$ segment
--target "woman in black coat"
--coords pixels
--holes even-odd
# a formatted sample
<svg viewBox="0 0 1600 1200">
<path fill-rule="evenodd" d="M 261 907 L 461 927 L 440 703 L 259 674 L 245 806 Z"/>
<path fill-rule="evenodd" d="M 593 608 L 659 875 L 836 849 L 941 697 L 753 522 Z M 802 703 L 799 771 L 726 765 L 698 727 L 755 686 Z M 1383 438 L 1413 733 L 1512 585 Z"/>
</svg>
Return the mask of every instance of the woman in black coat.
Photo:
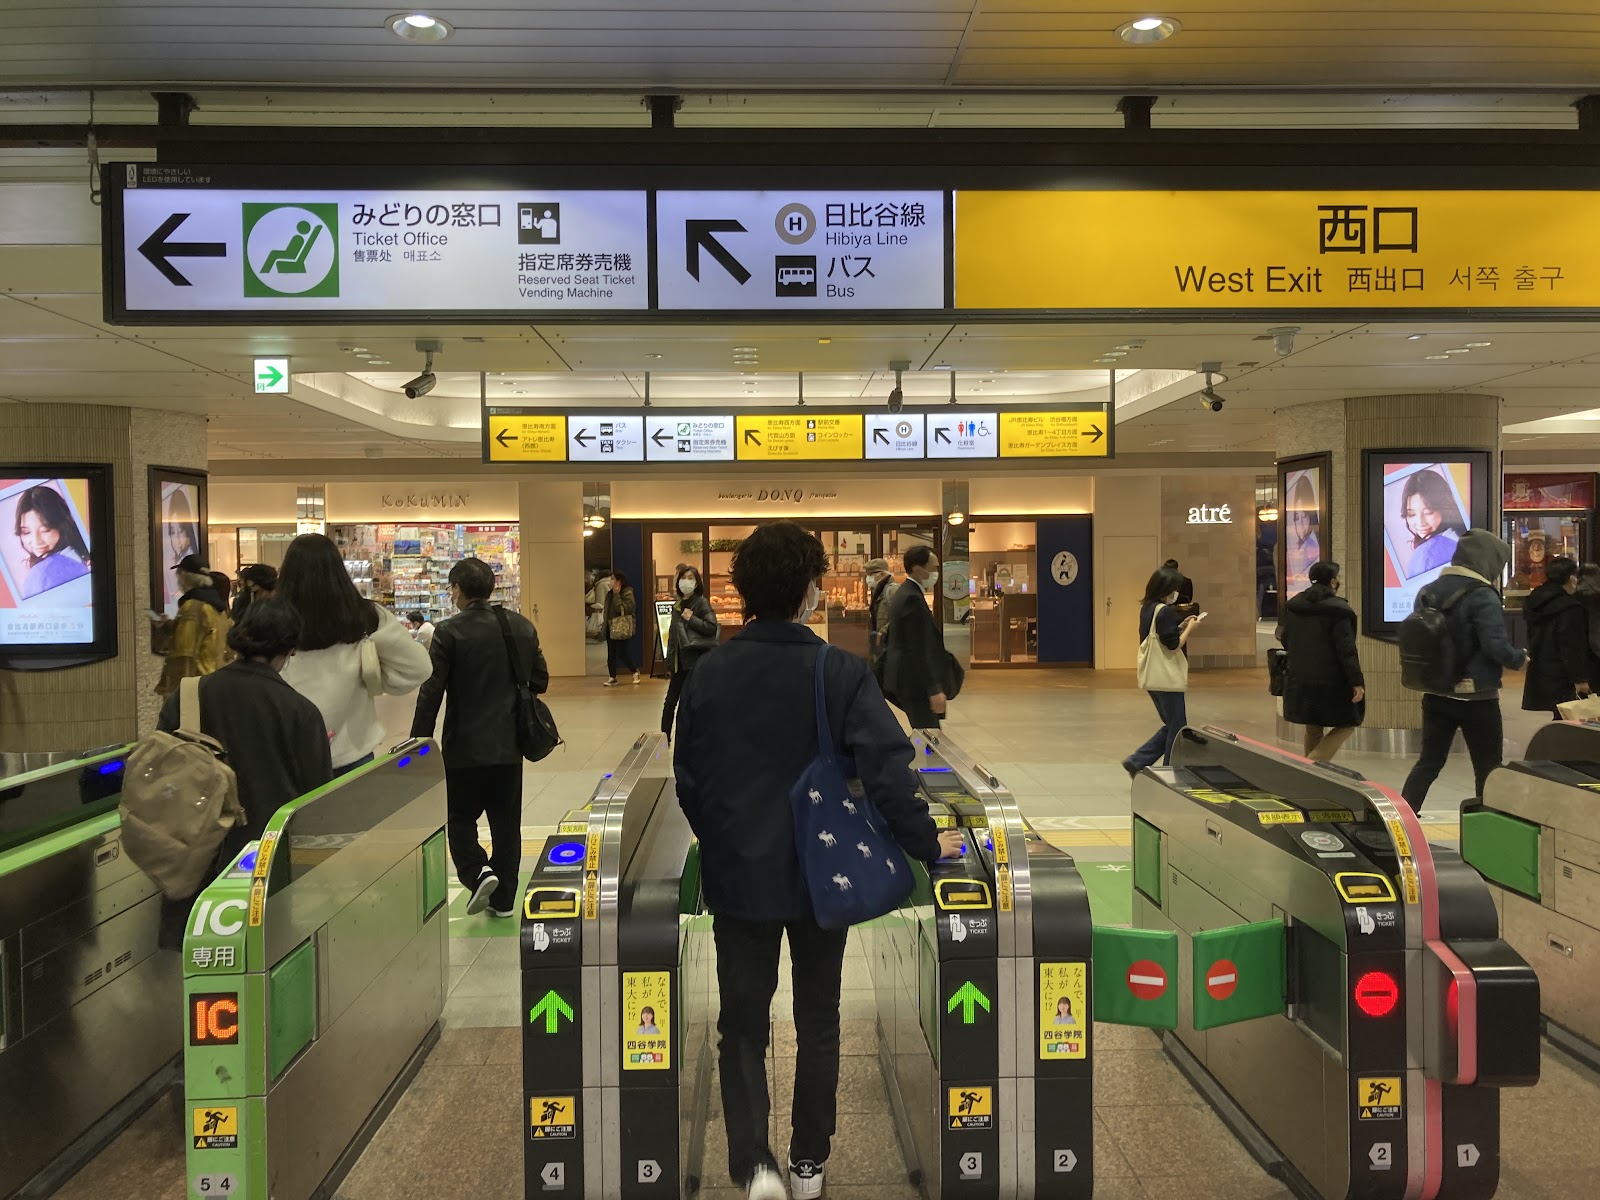
<svg viewBox="0 0 1600 1200">
<path fill-rule="evenodd" d="M 1276 633 L 1287 653 L 1287 676 L 1284 694 L 1284 718 L 1305 727 L 1305 755 L 1312 760 L 1329 761 L 1364 719 L 1364 680 L 1356 645 L 1356 616 L 1350 605 L 1340 597 L 1339 564 L 1321 560 L 1310 567 L 1311 586 L 1289 599 Z"/>
<path fill-rule="evenodd" d="M 1528 658 L 1522 708 L 1529 711 L 1550 711 L 1559 719 L 1558 705 L 1590 694 L 1590 661 L 1587 609 L 1576 596 L 1578 569 L 1574 560 L 1563 555 L 1549 560 L 1544 581 L 1527 596 L 1524 607 L 1528 633 Z"/>
<path fill-rule="evenodd" d="M 700 573 L 693 566 L 683 566 L 678 573 L 676 583 L 677 598 L 673 606 L 666 656 L 669 673 L 669 685 L 663 709 L 661 729 L 670 739 L 677 707 L 686 679 L 700 658 L 718 645 L 719 631 L 718 621 L 706 595 Z"/>
</svg>

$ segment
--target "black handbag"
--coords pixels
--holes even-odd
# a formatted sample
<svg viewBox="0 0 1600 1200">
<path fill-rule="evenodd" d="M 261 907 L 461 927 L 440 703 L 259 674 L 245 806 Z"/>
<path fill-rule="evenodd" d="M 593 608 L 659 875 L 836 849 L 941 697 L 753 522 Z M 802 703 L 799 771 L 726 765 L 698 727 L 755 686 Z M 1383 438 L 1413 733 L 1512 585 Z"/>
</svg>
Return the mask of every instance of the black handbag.
<svg viewBox="0 0 1600 1200">
<path fill-rule="evenodd" d="M 1276 647 L 1268 649 L 1267 656 L 1269 680 L 1269 692 L 1272 696 L 1281 697 L 1285 694 L 1288 674 L 1288 655 L 1286 650 Z"/>
<path fill-rule="evenodd" d="M 518 751 L 528 762 L 540 762 L 563 742 L 549 708 L 528 684 L 518 666 L 516 648 L 503 607 L 491 607 L 500 626 L 507 650 L 507 660 L 516 694 L 514 721 Z"/>
</svg>

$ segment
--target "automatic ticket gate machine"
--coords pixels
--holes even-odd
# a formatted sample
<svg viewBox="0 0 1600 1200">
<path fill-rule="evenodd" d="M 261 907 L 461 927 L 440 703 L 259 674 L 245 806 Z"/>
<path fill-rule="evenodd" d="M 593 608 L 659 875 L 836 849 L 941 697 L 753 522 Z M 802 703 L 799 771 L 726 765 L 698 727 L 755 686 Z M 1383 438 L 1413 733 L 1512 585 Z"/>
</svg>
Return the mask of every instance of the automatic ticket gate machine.
<svg viewBox="0 0 1600 1200">
<path fill-rule="evenodd" d="M 128 747 L 124 745 L 0 780 L 0 1196 L 47 1194 L 175 1078 L 180 1032 L 171 1014 L 181 992 L 177 955 L 159 951 L 160 893 L 122 851 L 117 808 Z"/>
<path fill-rule="evenodd" d="M 1133 781 L 1135 925 L 1178 931 L 1189 961 L 1180 965 L 1180 1020 L 1168 1048 L 1258 1157 L 1302 1195 L 1326 1198 L 1490 1197 L 1499 1178 L 1499 1088 L 1538 1081 L 1538 982 L 1529 966 L 1499 938 L 1497 917 L 1486 887 L 1453 851 L 1429 845 L 1412 810 L 1386 790 L 1340 767 L 1305 760 L 1210 728 L 1183 731 L 1169 768 L 1148 768 Z"/>
<path fill-rule="evenodd" d="M 914 769 L 937 824 L 964 829 L 968 844 L 961 858 L 918 873 L 919 888 L 900 910 L 857 931 L 865 940 L 877 1001 L 880 1056 L 911 1178 L 932 1198 L 1089 1197 L 1093 1189 L 1091 922 L 1087 891 L 1071 858 L 1032 835 L 1010 793 L 945 733 L 921 732 L 914 737 L 918 752 Z"/>
<path fill-rule="evenodd" d="M 442 759 L 430 740 L 413 740 L 279 809 L 257 843 L 250 843 L 197 899 L 186 927 L 182 960 L 184 1012 L 181 1027 L 168 1007 L 167 1022 L 185 1033 L 186 1196 L 191 1200 L 296 1200 L 332 1194 L 437 1040 L 446 989 L 448 954 L 446 807 Z"/>
<path fill-rule="evenodd" d="M 603 1200 L 655 1200 L 690 1195 L 700 1185 L 711 1080 L 710 1025 L 713 950 L 709 921 L 701 915 L 697 846 L 675 796 L 668 743 L 660 733 L 641 736 L 619 767 L 601 782 L 586 809 L 569 813 L 543 847 L 525 895 L 521 927 L 524 1033 L 525 1195 Z"/>
<path fill-rule="evenodd" d="M 1462 806 L 1461 850 L 1468 863 L 1482 873 L 1500 910 L 1506 940 L 1533 964 L 1539 976 L 1547 1036 L 1569 1052 L 1600 1068 L 1600 828 L 1600 724 L 1559 722 L 1543 726 L 1530 740 L 1524 759 L 1495 770 L 1486 782 L 1482 803 Z"/>
</svg>

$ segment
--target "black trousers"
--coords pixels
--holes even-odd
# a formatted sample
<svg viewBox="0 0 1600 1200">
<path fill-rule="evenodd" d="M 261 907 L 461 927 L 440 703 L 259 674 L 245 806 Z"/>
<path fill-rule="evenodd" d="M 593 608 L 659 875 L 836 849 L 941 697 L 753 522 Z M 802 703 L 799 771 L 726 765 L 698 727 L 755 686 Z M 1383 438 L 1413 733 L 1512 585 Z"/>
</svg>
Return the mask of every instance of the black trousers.
<svg viewBox="0 0 1600 1200">
<path fill-rule="evenodd" d="M 770 1032 L 770 1006 L 776 989 L 782 937 L 788 936 L 792 962 L 793 1013 L 797 1034 L 796 1069 L 791 1119 L 790 1161 L 827 1161 L 835 1128 L 840 1057 L 840 996 L 844 953 L 848 931 L 824 931 L 810 918 L 794 922 L 751 922 L 717 914 L 714 929 L 721 1008 L 718 1024 L 720 1048 L 719 1065 L 731 1179 L 742 1188 L 758 1165 L 774 1161 L 769 1142 L 770 1102 L 765 1058 Z"/>
<path fill-rule="evenodd" d="M 617 677 L 619 665 L 625 667 L 628 672 L 637 673 L 638 667 L 633 660 L 628 639 L 607 639 L 608 674 L 613 679 Z"/>
<path fill-rule="evenodd" d="M 1460 700 L 1426 693 L 1422 698 L 1423 725 L 1421 755 L 1406 779 L 1402 791 L 1403 799 L 1418 812 L 1447 760 L 1456 731 L 1461 731 L 1474 768 L 1476 796 L 1481 798 L 1487 776 L 1503 762 L 1503 720 L 1498 696 L 1474 700 Z"/>
<path fill-rule="evenodd" d="M 676 710 L 689 673 L 689 669 L 680 669 L 673 672 L 670 677 L 662 714 L 661 731 L 670 738 L 672 733 Z"/>
<path fill-rule="evenodd" d="M 503 911 L 512 907 L 516 901 L 521 855 L 521 826 L 522 764 L 454 768 L 446 766 L 448 844 L 460 883 L 470 891 L 475 887 L 485 865 L 492 869 L 500 884 L 489 900 L 492 907 Z M 478 838 L 478 819 L 487 812 L 491 835 L 491 851 L 486 855 Z"/>
</svg>

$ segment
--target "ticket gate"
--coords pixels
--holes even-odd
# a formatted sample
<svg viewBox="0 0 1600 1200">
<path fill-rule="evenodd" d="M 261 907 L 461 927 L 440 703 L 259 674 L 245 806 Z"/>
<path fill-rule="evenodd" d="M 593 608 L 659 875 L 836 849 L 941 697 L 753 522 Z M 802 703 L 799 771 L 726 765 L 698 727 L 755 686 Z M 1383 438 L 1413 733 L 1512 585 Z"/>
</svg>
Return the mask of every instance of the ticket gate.
<svg viewBox="0 0 1600 1200">
<path fill-rule="evenodd" d="M 919 736 L 916 776 L 938 822 L 968 831 L 968 853 L 929 872 L 913 863 L 919 887 L 903 909 L 852 932 L 865 941 L 878 1008 L 879 1054 L 909 1175 L 932 1197 L 1088 1197 L 1093 1174 L 1090 933 L 1087 893 L 1070 859 L 1033 836 L 1003 786 L 941 734 Z M 524 899 L 521 935 L 524 1009 L 525 1195 L 621 1199 L 686 1196 L 700 1188 L 713 1068 L 714 954 L 710 919 L 701 906 L 697 847 L 677 802 L 664 737 L 642 736 L 621 765 L 598 786 L 587 808 L 568 814 L 544 845 Z M 1063 998 L 1070 1015 L 1056 1023 Z"/>
<path fill-rule="evenodd" d="M 1486 781 L 1482 803 L 1462 807 L 1461 840 L 1463 857 L 1483 875 L 1500 910 L 1506 940 L 1532 963 L 1539 976 L 1546 1032 L 1552 1041 L 1600 1070 L 1600 1000 L 1596 996 L 1596 980 L 1600 978 L 1600 842 L 1594 818 L 1600 811 L 1600 724 L 1559 722 L 1543 726 L 1530 740 L 1524 759 L 1495 770 Z"/>
<path fill-rule="evenodd" d="M 443 764 L 433 742 L 415 739 L 285 806 L 195 902 L 186 928 L 182 959 L 187 1197 L 191 1200 L 300 1200 L 331 1195 L 436 1042 L 447 979 L 447 860 Z M 169 1005 L 165 1022 L 179 1030 Z"/>
<path fill-rule="evenodd" d="M 1148 768 L 1133 781 L 1135 925 L 1176 931 L 1189 952 L 1179 969 L 1179 1022 L 1167 1048 L 1253 1152 L 1299 1194 L 1310 1197 L 1490 1197 L 1499 1181 L 1499 1088 L 1537 1082 L 1539 985 L 1531 968 L 1499 936 L 1495 908 L 1479 877 L 1453 852 L 1427 843 L 1413 811 L 1385 789 L 1342 768 L 1304 759 L 1209 728 L 1182 732 L 1170 768 Z"/>
<path fill-rule="evenodd" d="M 172 1012 L 181 990 L 177 955 L 158 951 L 160 892 L 122 852 L 117 808 L 128 747 L 123 745 L 0 780 L 0 1197 L 47 1195 L 175 1079 L 181 1040 Z"/>
</svg>

